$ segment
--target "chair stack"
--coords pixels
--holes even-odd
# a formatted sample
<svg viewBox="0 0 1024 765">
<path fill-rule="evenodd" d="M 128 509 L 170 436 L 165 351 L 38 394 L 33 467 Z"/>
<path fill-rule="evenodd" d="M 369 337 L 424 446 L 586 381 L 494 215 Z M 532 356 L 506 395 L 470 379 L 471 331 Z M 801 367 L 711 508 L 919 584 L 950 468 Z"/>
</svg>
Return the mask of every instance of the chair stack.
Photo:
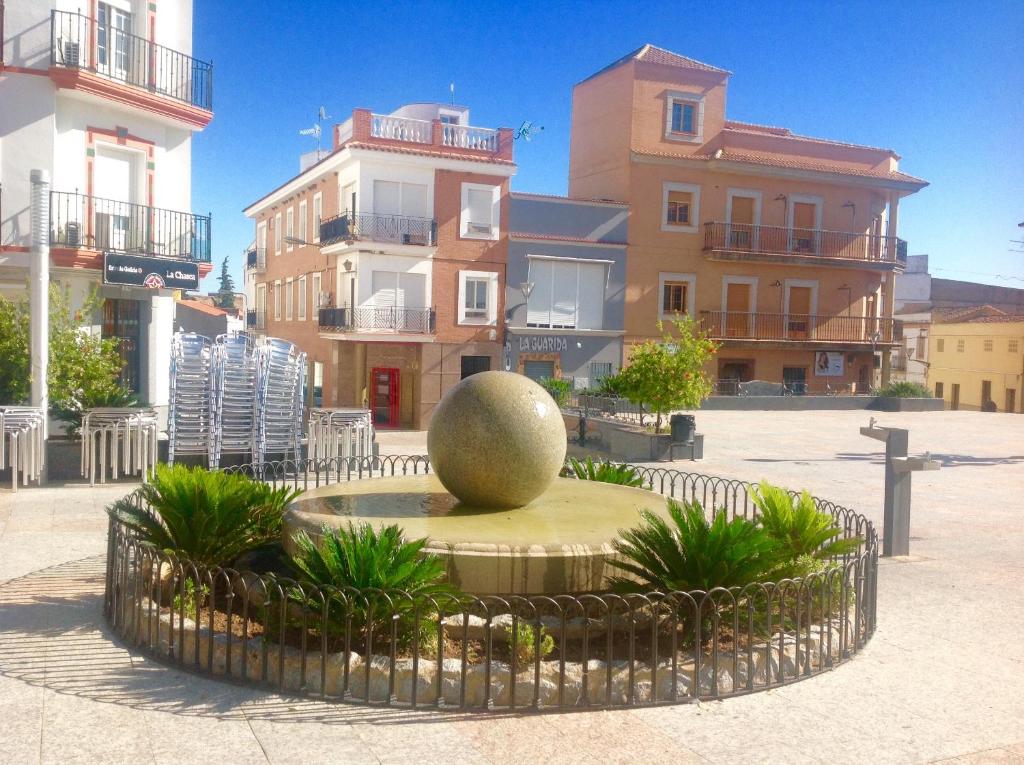
<svg viewBox="0 0 1024 765">
<path fill-rule="evenodd" d="M 209 459 L 214 422 L 211 389 L 212 345 L 207 337 L 189 333 L 176 333 L 172 341 L 168 427 L 169 445 L 168 462 L 173 464 L 178 456 L 200 456 Z"/>
<path fill-rule="evenodd" d="M 252 336 L 244 334 L 218 335 L 212 346 L 212 400 L 214 429 L 210 440 L 209 464 L 212 469 L 220 465 L 222 455 L 251 455 L 255 453 L 257 423 L 256 394 L 258 358 L 256 344 Z"/>
<path fill-rule="evenodd" d="M 307 431 L 308 455 L 311 460 L 324 459 L 372 456 L 374 436 L 371 411 L 363 409 L 339 408 L 315 408 L 310 410 Z"/>
<path fill-rule="evenodd" d="M 11 468 L 12 478 L 12 490 L 17 492 L 20 472 L 23 485 L 27 486 L 30 481 L 40 482 L 45 462 L 45 436 L 46 414 L 42 408 L 19 406 L 1 406 L 0 411 L 0 469 Z"/>
<path fill-rule="evenodd" d="M 109 454 L 109 471 L 113 480 L 117 480 L 120 475 L 141 475 L 143 480 L 147 480 L 155 468 L 158 454 L 158 419 L 155 410 L 145 407 L 104 407 L 89 409 L 84 413 L 81 431 L 81 473 L 89 476 L 90 485 L 94 485 L 98 474 L 101 483 L 105 483 L 108 470 L 107 460 Z"/>
<path fill-rule="evenodd" d="M 269 454 L 287 459 L 289 453 L 297 460 L 300 454 L 305 386 L 306 355 L 290 342 L 276 338 L 263 338 L 258 347 L 257 396 L 257 439 L 254 458 L 257 462 L 264 462 Z"/>
</svg>

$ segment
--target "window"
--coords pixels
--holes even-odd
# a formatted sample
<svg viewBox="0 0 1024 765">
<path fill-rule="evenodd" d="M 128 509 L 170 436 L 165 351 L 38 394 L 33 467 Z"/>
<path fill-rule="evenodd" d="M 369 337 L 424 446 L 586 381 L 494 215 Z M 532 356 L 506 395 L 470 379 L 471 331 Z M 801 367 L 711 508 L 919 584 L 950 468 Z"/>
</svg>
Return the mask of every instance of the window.
<svg viewBox="0 0 1024 765">
<path fill-rule="evenodd" d="M 1019 353 L 1019 347 L 1018 340 L 1014 339 L 1008 340 L 1008 352 L 1013 353 Z"/>
<path fill-rule="evenodd" d="M 695 233 L 698 229 L 699 215 L 700 187 L 692 184 L 665 182 L 663 186 L 663 197 L 661 229 L 667 231 Z"/>
<path fill-rule="evenodd" d="M 918 338 L 915 350 L 915 357 L 918 359 L 923 359 L 925 355 L 925 351 L 927 343 L 927 334 L 921 334 Z"/>
<path fill-rule="evenodd" d="M 275 280 L 274 285 L 274 310 L 275 320 L 281 320 L 282 284 L 280 280 Z"/>
<path fill-rule="evenodd" d="M 695 283 L 695 274 L 661 272 L 659 276 L 659 289 L 658 293 L 659 307 L 658 319 L 671 319 L 680 314 L 686 314 L 692 316 L 694 311 Z"/>
<path fill-rule="evenodd" d="M 939 338 L 936 342 L 936 352 L 944 352 L 944 338 Z"/>
<path fill-rule="evenodd" d="M 312 274 L 312 297 L 314 312 L 314 318 L 316 318 L 315 309 L 319 309 L 324 303 L 321 299 L 321 274 L 318 272 Z"/>
<path fill-rule="evenodd" d="M 308 242 L 308 217 L 307 219 L 308 209 L 305 199 L 299 203 L 299 231 L 298 238 L 304 242 Z"/>
<path fill-rule="evenodd" d="M 662 300 L 662 314 L 686 313 L 687 301 L 686 296 L 688 285 L 684 282 L 666 282 L 663 287 Z"/>
<path fill-rule="evenodd" d="M 274 235 L 275 247 L 275 256 L 279 254 L 282 250 L 282 218 L 280 213 L 275 215 L 274 221 L 275 237 Z"/>
<path fill-rule="evenodd" d="M 603 327 L 604 290 L 606 281 L 607 262 L 592 262 L 558 258 L 530 257 L 528 281 L 534 285 L 527 301 L 527 325 L 533 327 L 560 329 L 599 329 Z"/>
<path fill-rule="evenodd" d="M 936 398 L 942 399 L 944 394 L 944 382 L 936 382 L 935 385 L 934 394 Z"/>
<path fill-rule="evenodd" d="M 97 10 L 96 47 L 97 62 L 101 71 L 124 79 L 128 77 L 130 62 L 129 56 L 130 38 L 132 27 L 130 13 L 105 3 L 99 3 Z"/>
<path fill-rule="evenodd" d="M 552 379 L 556 377 L 555 368 L 555 364 L 553 360 L 535 360 L 531 359 L 523 361 L 523 374 L 529 378 L 539 382 L 544 379 Z"/>
<path fill-rule="evenodd" d="M 267 224 L 265 220 L 257 225 L 257 248 L 265 255 L 267 244 Z"/>
<path fill-rule="evenodd" d="M 294 288 L 293 279 L 291 278 L 287 278 L 285 286 L 285 320 L 292 320 L 293 316 Z"/>
<path fill-rule="evenodd" d="M 440 122 L 443 124 L 454 125 L 458 125 L 458 121 L 459 119 L 458 115 L 446 114 L 440 114 Z"/>
<path fill-rule="evenodd" d="M 665 137 L 670 140 L 698 143 L 702 140 L 703 114 L 704 104 L 702 95 L 695 93 L 676 92 L 668 94 L 666 114 Z"/>
<path fill-rule="evenodd" d="M 983 350 L 987 352 L 993 351 L 993 339 L 985 339 L 983 342 Z"/>
<path fill-rule="evenodd" d="M 497 240 L 500 228 L 500 196 L 501 188 L 497 186 L 463 183 L 462 188 L 460 235 L 465 238 Z"/>
<path fill-rule="evenodd" d="M 590 381 L 591 387 L 596 387 L 600 385 L 601 381 L 606 378 L 611 377 L 614 373 L 613 364 L 610 362 L 591 362 L 589 366 Z"/>
<path fill-rule="evenodd" d="M 492 325 L 496 324 L 497 314 L 497 298 L 498 274 L 493 272 L 460 271 L 458 323 L 463 324 L 475 324 Z"/>
<path fill-rule="evenodd" d="M 465 379 L 471 375 L 490 370 L 491 358 L 488 356 L 461 356 L 461 379 Z"/>
<path fill-rule="evenodd" d="M 312 364 L 312 374 L 310 377 L 310 393 L 311 405 L 314 407 L 322 407 L 323 379 L 323 372 L 324 366 L 322 362 L 313 361 Z"/>
<path fill-rule="evenodd" d="M 298 278 L 298 305 L 297 316 L 298 320 L 306 320 L 307 284 L 307 280 L 305 275 Z"/>
<path fill-rule="evenodd" d="M 322 193 L 318 192 L 313 196 L 313 242 L 320 242 L 320 230 L 322 219 Z"/>
<path fill-rule="evenodd" d="M 957 353 L 961 353 L 965 351 L 965 339 L 957 339 Z"/>
<path fill-rule="evenodd" d="M 294 207 L 289 207 L 286 212 L 286 230 L 285 234 L 286 240 L 291 240 L 294 236 Z M 287 241 L 287 250 L 290 251 L 294 248 L 291 241 Z"/>
</svg>

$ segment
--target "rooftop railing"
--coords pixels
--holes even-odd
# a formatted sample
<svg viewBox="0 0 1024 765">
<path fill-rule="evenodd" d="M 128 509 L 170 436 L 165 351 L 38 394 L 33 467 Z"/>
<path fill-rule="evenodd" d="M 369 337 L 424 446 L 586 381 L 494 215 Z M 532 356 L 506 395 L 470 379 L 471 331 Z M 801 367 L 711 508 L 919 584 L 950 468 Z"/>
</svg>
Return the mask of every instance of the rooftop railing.
<svg viewBox="0 0 1024 765">
<path fill-rule="evenodd" d="M 53 191 L 51 195 L 50 208 L 51 246 L 162 256 L 206 263 L 211 262 L 211 217 L 97 197 L 71 192 Z"/>
<path fill-rule="evenodd" d="M 118 18 L 107 16 L 111 11 L 103 4 L 97 19 L 75 12 L 53 10 L 51 16 L 51 66 L 87 71 L 210 111 L 212 107 L 213 68 L 211 64 L 158 44 L 120 28 Z"/>
<path fill-rule="evenodd" d="M 246 254 L 246 269 L 262 272 L 266 270 L 266 248 L 250 248 Z"/>
<path fill-rule="evenodd" d="M 896 322 L 892 319 L 851 316 L 719 311 L 700 311 L 700 324 L 710 337 L 717 339 L 860 343 L 888 344 L 894 342 Z"/>
<path fill-rule="evenodd" d="M 744 224 L 713 221 L 704 224 L 705 241 L 703 250 L 708 251 L 725 251 L 738 254 L 763 255 L 790 255 L 820 257 L 869 262 L 892 263 L 906 263 L 906 242 L 894 236 L 880 236 L 862 233 L 788 227 Z"/>
</svg>

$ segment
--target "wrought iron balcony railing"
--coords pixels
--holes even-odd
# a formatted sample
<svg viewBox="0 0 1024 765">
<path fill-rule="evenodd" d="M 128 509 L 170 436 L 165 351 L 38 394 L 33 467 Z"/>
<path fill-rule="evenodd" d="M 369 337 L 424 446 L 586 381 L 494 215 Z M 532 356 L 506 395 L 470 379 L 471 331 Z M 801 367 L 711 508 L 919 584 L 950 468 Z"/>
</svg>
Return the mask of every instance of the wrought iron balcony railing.
<svg viewBox="0 0 1024 765">
<path fill-rule="evenodd" d="M 430 246 L 436 244 L 436 221 L 432 219 L 397 215 L 386 215 L 370 213 L 353 213 L 346 211 L 336 216 L 323 220 L 321 224 L 320 235 L 321 246 L 341 241 L 358 240 Z"/>
<path fill-rule="evenodd" d="M 99 17 L 95 19 L 80 13 L 54 10 L 51 14 L 51 66 L 87 71 L 210 111 L 212 107 L 213 68 L 211 64 L 158 44 L 119 28 L 121 12 L 101 4 Z"/>
<path fill-rule="evenodd" d="M 803 342 L 892 344 L 898 338 L 897 322 L 893 319 L 851 316 L 711 311 L 700 311 L 700 322 L 702 329 L 714 339 L 788 341 Z"/>
<path fill-rule="evenodd" d="M 53 191 L 51 195 L 50 208 L 51 246 L 79 248 L 167 257 L 207 263 L 211 262 L 211 217 L 90 196 L 77 193 Z"/>
<path fill-rule="evenodd" d="M 246 268 L 250 270 L 254 270 L 258 272 L 262 272 L 266 270 L 266 248 L 251 248 L 246 253 Z"/>
<path fill-rule="evenodd" d="M 791 255 L 821 257 L 870 262 L 893 263 L 905 263 L 907 253 L 905 241 L 896 237 L 815 229 L 730 223 L 713 221 L 704 224 L 705 235 L 704 250 L 756 255 Z"/>
<path fill-rule="evenodd" d="M 266 329 L 266 311 L 259 309 L 248 309 L 246 313 L 246 327 L 249 329 L 255 329 L 262 330 Z"/>
<path fill-rule="evenodd" d="M 435 330 L 435 313 L 433 308 L 416 309 L 388 306 L 363 306 L 354 308 L 320 308 L 319 313 L 319 329 L 349 332 L 361 331 L 418 334 L 433 334 Z"/>
</svg>

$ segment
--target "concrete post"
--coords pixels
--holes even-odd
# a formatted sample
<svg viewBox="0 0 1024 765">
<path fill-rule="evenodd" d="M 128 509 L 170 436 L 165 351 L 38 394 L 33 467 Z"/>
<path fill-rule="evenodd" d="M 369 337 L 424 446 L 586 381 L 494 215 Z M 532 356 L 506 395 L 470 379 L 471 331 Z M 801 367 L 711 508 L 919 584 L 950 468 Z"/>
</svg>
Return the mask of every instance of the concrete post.
<svg viewBox="0 0 1024 765">
<path fill-rule="evenodd" d="M 886 446 L 883 533 L 883 556 L 905 556 L 909 554 L 911 486 L 912 471 L 898 472 L 894 458 L 905 458 L 908 453 L 908 429 L 888 428 Z"/>
<path fill-rule="evenodd" d="M 48 386 L 49 306 L 50 178 L 48 170 L 36 169 L 30 172 L 30 217 L 31 239 L 30 266 L 30 349 L 31 405 L 48 412 Z M 44 417 L 44 437 L 48 436 L 47 417 Z"/>
</svg>

